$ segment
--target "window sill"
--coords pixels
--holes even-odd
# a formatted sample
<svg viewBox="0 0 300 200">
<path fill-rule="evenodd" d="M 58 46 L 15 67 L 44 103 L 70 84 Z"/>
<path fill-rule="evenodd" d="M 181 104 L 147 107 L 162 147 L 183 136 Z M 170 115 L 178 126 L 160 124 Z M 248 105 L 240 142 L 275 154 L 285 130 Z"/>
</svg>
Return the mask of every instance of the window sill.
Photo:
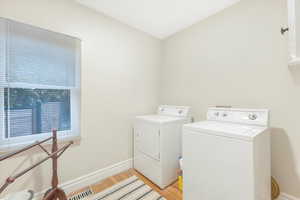
<svg viewBox="0 0 300 200">
<path fill-rule="evenodd" d="M 25 142 L 27 143 L 17 144 L 13 144 L 2 146 L 0 148 L 0 156 L 9 153 L 11 153 L 34 143 L 35 142 Z M 81 136 L 63 136 L 65 137 L 58 138 L 58 144 L 61 145 L 66 144 L 71 141 L 75 142 L 74 143 L 73 145 L 79 145 L 81 141 Z M 28 152 L 33 153 L 43 152 L 38 146 L 37 147 L 33 147 L 33 148 L 26 151 L 15 156 L 22 155 L 26 155 Z M 52 143 L 52 141 L 50 140 L 42 144 L 42 146 L 48 149 L 51 149 Z"/>
</svg>

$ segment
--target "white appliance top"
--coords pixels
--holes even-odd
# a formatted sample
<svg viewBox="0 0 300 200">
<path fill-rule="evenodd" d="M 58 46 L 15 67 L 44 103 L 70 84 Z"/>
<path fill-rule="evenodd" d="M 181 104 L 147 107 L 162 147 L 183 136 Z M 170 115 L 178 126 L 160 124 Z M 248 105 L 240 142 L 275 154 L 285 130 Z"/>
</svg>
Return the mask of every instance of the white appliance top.
<svg viewBox="0 0 300 200">
<path fill-rule="evenodd" d="M 208 134 L 222 136 L 246 140 L 251 140 L 260 133 L 267 129 L 267 127 L 257 126 L 253 126 L 238 124 L 228 123 L 224 122 L 208 121 L 201 121 L 203 122 L 198 122 L 190 124 L 184 125 L 184 128 L 194 130 L 202 133 L 206 133 Z"/>
<path fill-rule="evenodd" d="M 235 109 L 227 108 L 209 108 L 207 114 L 207 121 L 203 121 L 184 125 L 184 129 L 191 129 L 199 132 L 204 133 L 222 136 L 240 139 L 247 140 L 253 140 L 254 137 L 262 132 L 267 129 L 268 125 L 268 110 Z"/>
<path fill-rule="evenodd" d="M 148 121 L 156 123 L 164 123 L 176 121 L 184 119 L 182 118 L 169 116 L 157 115 L 145 115 L 143 116 L 138 116 L 135 118 Z"/>
<path fill-rule="evenodd" d="M 181 120 L 186 120 L 188 123 L 190 120 L 190 107 L 182 106 L 174 106 L 166 105 L 162 105 L 158 107 L 157 114 L 152 115 L 148 115 L 138 116 L 135 118 L 148 121 L 156 123 L 164 123 L 176 121 Z"/>
</svg>

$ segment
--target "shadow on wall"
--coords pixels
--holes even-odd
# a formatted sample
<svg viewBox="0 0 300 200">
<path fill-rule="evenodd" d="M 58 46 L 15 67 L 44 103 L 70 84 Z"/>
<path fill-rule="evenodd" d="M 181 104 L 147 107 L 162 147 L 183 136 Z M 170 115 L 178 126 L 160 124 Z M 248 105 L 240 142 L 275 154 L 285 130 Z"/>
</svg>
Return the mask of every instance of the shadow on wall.
<svg viewBox="0 0 300 200">
<path fill-rule="evenodd" d="M 32 179 L 36 180 L 32 183 L 36 186 L 33 188 L 38 188 L 38 191 L 42 191 L 44 189 L 43 187 L 45 183 L 42 175 L 42 170 L 41 166 L 39 166 L 33 170 L 32 173 L 31 177 L 26 179 L 25 180 L 21 187 L 24 188 L 29 189 L 27 190 L 32 189 L 27 187 L 29 186 L 32 181 Z M 33 158 L 35 157 L 30 155 L 26 158 L 28 158 L 28 163 L 29 161 L 30 165 L 33 165 L 40 160 L 43 159 L 44 156 L 38 156 L 37 158 Z M 22 166 L 22 164 L 19 165 Z M 36 190 L 35 192 L 37 192 Z M 25 160 L 26 162 L 26 159 Z M 49 174 L 50 176 L 50 173 Z"/>
<path fill-rule="evenodd" d="M 39 166 L 35 168 L 30 172 L 26 173 L 25 175 L 18 178 L 17 178 L 15 182 L 7 187 L 1 195 L 5 195 L 13 192 L 15 186 L 16 187 L 16 191 L 18 190 L 17 188 L 23 188 L 27 190 L 32 189 L 29 187 L 33 184 L 40 190 L 45 189 L 41 187 L 44 185 L 44 180 L 42 176 L 41 177 L 42 174 L 41 167 Z M 26 154 L 26 157 L 23 153 L 23 157 L 20 158 L 19 162 L 15 167 L 11 169 L 7 169 L 6 173 L 4 177 L 4 178 L 8 178 L 10 176 L 14 176 L 22 171 L 35 164 L 44 158 L 44 156 L 40 155 L 36 156 L 32 154 Z M 4 184 L 5 180 L 0 180 L 0 185 Z"/>
<path fill-rule="evenodd" d="M 289 191 L 289 185 L 292 179 L 294 181 L 293 185 L 299 185 L 300 187 L 300 176 L 298 172 L 296 167 L 296 163 L 294 159 L 294 153 L 292 150 L 290 140 L 285 130 L 281 128 L 277 128 L 271 127 L 271 135 L 272 167 L 272 174 L 278 182 L 280 187 L 281 187 L 281 191 L 288 192 L 288 193 L 293 192 L 292 194 L 295 195 L 300 196 L 300 191 Z M 284 177 L 280 177 L 276 175 L 278 171 L 284 171 Z M 285 163 L 294 163 L 291 165 L 285 165 Z M 286 188 L 282 188 L 283 184 Z"/>
<path fill-rule="evenodd" d="M 38 192 L 42 191 L 51 186 L 52 170 L 52 164 L 51 166 L 52 160 L 50 159 L 45 162 L 26 173 L 25 175 L 20 177 L 3 192 L 0 196 L 1 197 L 14 192 L 27 189 L 31 189 L 35 188 L 34 192 Z M 47 156 L 39 147 L 35 147 L 31 149 L 16 155 L 11 159 L 16 159 L 17 165 L 10 169 L 5 169 L 6 174 L 1 174 L 4 175 L 0 177 L 0 187 L 4 183 L 6 178 L 9 176 L 13 176 L 26 169 L 30 166 L 32 166 L 43 159 Z M 74 142 L 69 151 L 73 148 L 75 148 L 80 145 L 81 141 L 78 137 L 77 139 L 73 140 Z M 52 145 L 49 143 L 43 145 L 50 153 Z M 42 175 L 45 173 L 43 165 L 49 165 L 46 169 L 50 171 L 47 172 L 48 176 Z M 66 144 L 69 140 L 59 141 L 59 145 Z M 64 168 L 60 167 L 59 166 L 59 175 Z M 9 162 L 10 159 L 0 162 L 2 163 Z"/>
</svg>

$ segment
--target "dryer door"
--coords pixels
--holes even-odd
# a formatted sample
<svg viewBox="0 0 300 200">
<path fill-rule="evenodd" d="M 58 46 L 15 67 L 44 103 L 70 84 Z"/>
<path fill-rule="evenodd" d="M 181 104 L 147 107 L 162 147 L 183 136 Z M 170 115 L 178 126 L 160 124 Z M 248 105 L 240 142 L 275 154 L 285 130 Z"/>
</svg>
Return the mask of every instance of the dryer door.
<svg viewBox="0 0 300 200">
<path fill-rule="evenodd" d="M 136 146 L 137 150 L 156 160 L 160 161 L 160 126 L 157 124 L 144 121 L 141 121 L 135 125 L 135 138 Z"/>
</svg>

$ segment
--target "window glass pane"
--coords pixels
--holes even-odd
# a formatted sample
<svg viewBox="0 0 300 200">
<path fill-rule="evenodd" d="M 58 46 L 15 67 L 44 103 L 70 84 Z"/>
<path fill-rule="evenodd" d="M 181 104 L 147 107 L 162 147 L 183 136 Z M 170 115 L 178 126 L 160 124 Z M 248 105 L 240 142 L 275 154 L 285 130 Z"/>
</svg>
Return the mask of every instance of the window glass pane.
<svg viewBox="0 0 300 200">
<path fill-rule="evenodd" d="M 49 133 L 52 129 L 56 129 L 60 131 L 67 130 L 71 130 L 71 122 L 70 99 L 70 90 L 41 89 L 34 89 L 12 88 L 5 88 L 4 95 L 6 132 L 6 138 L 45 133 Z"/>
</svg>

